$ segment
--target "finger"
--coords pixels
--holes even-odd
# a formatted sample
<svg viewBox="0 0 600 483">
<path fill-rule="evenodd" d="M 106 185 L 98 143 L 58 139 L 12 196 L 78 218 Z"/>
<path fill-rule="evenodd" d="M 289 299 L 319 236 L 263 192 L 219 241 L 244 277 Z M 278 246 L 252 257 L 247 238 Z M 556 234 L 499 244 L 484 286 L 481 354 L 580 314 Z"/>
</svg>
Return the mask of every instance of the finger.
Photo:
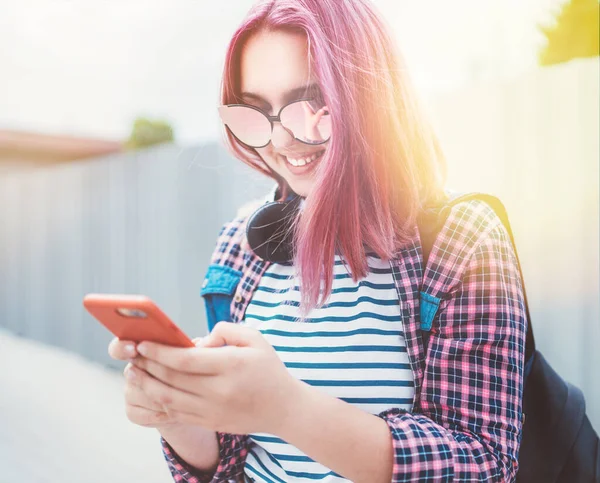
<svg viewBox="0 0 600 483">
<path fill-rule="evenodd" d="M 132 422 L 138 425 L 146 427 L 152 427 L 170 422 L 171 418 L 165 411 L 154 411 L 143 407 L 127 404 L 125 410 L 127 418 Z"/>
<path fill-rule="evenodd" d="M 182 372 L 191 373 L 199 375 L 213 375 L 221 373 L 224 367 L 228 367 L 229 362 L 227 358 L 230 357 L 236 358 L 240 356 L 236 354 L 232 354 L 232 349 L 240 349 L 235 347 L 212 347 L 178 348 L 145 341 L 138 346 L 138 351 L 145 358 L 159 363 L 170 368 Z"/>
<path fill-rule="evenodd" d="M 110 343 L 108 348 L 108 352 L 111 358 L 118 360 L 127 360 L 135 357 L 137 354 L 135 343 L 130 341 L 123 341 L 115 337 Z"/>
<path fill-rule="evenodd" d="M 166 407 L 155 401 L 147 394 L 144 391 L 140 384 L 139 376 L 135 373 L 132 377 L 131 370 L 132 365 L 130 362 L 124 372 L 126 377 L 125 394 L 125 400 L 127 404 L 169 414 Z M 140 356 L 135 360 L 139 363 L 144 366 L 151 361 L 146 360 Z M 144 369 L 140 369 L 140 372 L 145 376 L 152 378 L 154 377 L 147 373 Z"/>
<path fill-rule="evenodd" d="M 156 411 L 164 411 L 163 407 L 159 404 L 153 401 L 144 392 L 140 386 L 135 384 L 129 380 L 128 374 L 131 369 L 131 364 L 128 364 L 124 371 L 125 375 L 125 387 L 124 391 L 125 399 L 125 403 L 130 404 L 134 406 L 138 406 Z"/>
<path fill-rule="evenodd" d="M 325 114 L 327 110 L 327 106 L 320 108 L 315 115 L 315 125 L 319 123 L 321 119 Z"/>
<path fill-rule="evenodd" d="M 169 420 L 172 422 L 187 424 L 192 425 L 202 426 L 206 429 L 212 429 L 207 426 L 207 421 L 202 415 L 205 411 L 199 406 L 195 414 L 174 410 L 169 408 L 166 410 L 169 416 Z"/>
<path fill-rule="evenodd" d="M 242 347 L 246 347 L 252 345 L 262 338 L 261 334 L 256 329 L 229 322 L 218 322 L 207 337 L 204 343 L 204 347 L 219 347 L 227 345 Z"/>
<path fill-rule="evenodd" d="M 133 359 L 129 360 L 130 364 L 144 371 L 146 370 L 146 366 L 148 359 L 140 355 L 139 355 Z"/>
<path fill-rule="evenodd" d="M 140 387 L 129 383 L 125 383 L 124 395 L 126 404 L 142 407 L 150 410 L 159 411 L 164 411 L 163 407 L 157 403 L 151 400 L 143 391 Z"/>
<path fill-rule="evenodd" d="M 194 413 L 202 398 L 197 395 L 193 395 L 167 385 L 143 372 L 132 367 L 128 374 L 129 381 L 137 386 L 153 401 L 166 409 L 195 414 Z"/>
<path fill-rule="evenodd" d="M 179 371 L 168 367 L 152 360 L 140 357 L 139 362 L 135 364 L 137 368 L 142 369 L 148 374 L 156 379 L 169 386 L 192 394 L 200 394 L 202 389 L 202 384 L 197 374 L 193 375 L 189 373 Z M 203 376 L 207 378 L 212 376 Z"/>
</svg>

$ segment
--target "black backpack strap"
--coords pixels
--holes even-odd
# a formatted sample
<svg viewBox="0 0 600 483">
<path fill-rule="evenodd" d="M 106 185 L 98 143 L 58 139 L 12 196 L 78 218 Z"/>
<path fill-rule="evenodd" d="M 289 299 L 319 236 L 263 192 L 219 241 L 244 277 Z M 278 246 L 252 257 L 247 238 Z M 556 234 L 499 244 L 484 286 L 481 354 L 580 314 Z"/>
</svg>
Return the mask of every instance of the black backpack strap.
<svg viewBox="0 0 600 483">
<path fill-rule="evenodd" d="M 535 343 L 523 274 L 513 234 L 506 209 L 501 201 L 493 195 L 476 192 L 472 193 L 450 193 L 445 203 L 424 210 L 418 220 L 418 225 L 422 248 L 424 273 L 427 266 L 430 254 L 437 237 L 444 225 L 452 208 L 457 204 L 473 200 L 479 200 L 487 203 L 501 220 L 509 235 L 514 251 L 521 279 L 527 320 L 526 350 L 525 355 L 526 367 L 525 371 L 527 375 L 531 367 L 532 357 L 535 351 Z M 426 351 L 430 334 L 429 330 L 422 330 L 423 344 Z"/>
</svg>

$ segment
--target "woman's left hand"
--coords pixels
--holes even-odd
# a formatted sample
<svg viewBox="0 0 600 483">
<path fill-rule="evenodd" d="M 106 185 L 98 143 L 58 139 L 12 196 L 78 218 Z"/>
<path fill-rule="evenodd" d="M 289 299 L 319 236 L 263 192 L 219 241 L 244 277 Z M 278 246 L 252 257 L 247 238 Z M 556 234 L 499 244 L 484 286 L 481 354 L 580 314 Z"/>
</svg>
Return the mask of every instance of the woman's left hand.
<svg viewBox="0 0 600 483">
<path fill-rule="evenodd" d="M 291 404 L 297 402 L 301 383 L 290 374 L 272 347 L 257 330 L 232 323 L 220 322 L 206 338 L 194 348 L 177 348 L 150 342 L 141 342 L 137 348 L 139 355 L 133 362 L 136 367 L 145 371 L 133 369 L 133 382 L 141 386 L 146 394 L 154 401 L 161 405 L 171 418 L 179 422 L 197 425 L 216 431 L 238 434 L 247 434 L 253 432 L 265 432 L 276 434 L 285 417 L 289 417 Z"/>
</svg>

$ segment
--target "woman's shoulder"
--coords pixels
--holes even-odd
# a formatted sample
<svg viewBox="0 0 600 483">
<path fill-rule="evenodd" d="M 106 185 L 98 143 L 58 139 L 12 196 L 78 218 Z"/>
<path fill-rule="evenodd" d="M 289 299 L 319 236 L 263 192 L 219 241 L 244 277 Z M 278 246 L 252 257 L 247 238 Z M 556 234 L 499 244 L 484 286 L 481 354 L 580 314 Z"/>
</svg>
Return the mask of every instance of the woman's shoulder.
<svg viewBox="0 0 600 483">
<path fill-rule="evenodd" d="M 455 204 L 450 210 L 445 225 L 450 225 L 453 229 L 458 230 L 464 235 L 468 234 L 472 236 L 480 236 L 502 224 L 501 219 L 490 205 L 486 202 L 480 199 L 472 199 Z"/>
<path fill-rule="evenodd" d="M 445 245 L 445 249 L 460 254 L 469 260 L 475 251 L 484 245 L 500 243 L 507 246 L 511 244 L 509 235 L 501 219 L 493 208 L 483 200 L 477 199 L 473 199 L 455 204 L 450 210 L 440 234 L 441 244 Z"/>
<path fill-rule="evenodd" d="M 243 260 L 245 244 L 245 228 L 249 215 L 236 216 L 236 217 L 223 224 L 219 232 L 211 259 L 211 264 L 217 264 L 235 267 L 241 266 Z"/>
<path fill-rule="evenodd" d="M 424 291 L 438 297 L 442 294 L 450 295 L 456 293 L 455 289 L 462 286 L 466 279 L 474 290 L 489 290 L 489 283 L 495 283 L 495 277 L 502 276 L 504 281 L 512 280 L 516 286 L 520 283 L 518 279 L 518 264 L 510 236 L 500 217 L 487 202 L 477 199 L 472 199 L 456 204 L 451 208 L 432 249 L 424 275 L 425 279 Z"/>
</svg>

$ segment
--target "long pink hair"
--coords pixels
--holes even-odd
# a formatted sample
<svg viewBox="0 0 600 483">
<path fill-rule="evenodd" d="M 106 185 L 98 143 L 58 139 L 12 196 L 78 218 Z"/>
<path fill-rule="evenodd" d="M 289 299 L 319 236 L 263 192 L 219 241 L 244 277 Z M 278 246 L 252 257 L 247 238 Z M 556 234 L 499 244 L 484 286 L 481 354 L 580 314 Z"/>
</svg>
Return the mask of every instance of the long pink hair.
<svg viewBox="0 0 600 483">
<path fill-rule="evenodd" d="M 315 72 L 332 119 L 332 135 L 316 173 L 315 183 L 295 228 L 295 263 L 301 280 L 302 314 L 323 303 L 331 293 L 335 253 L 341 254 L 356 281 L 368 273 L 367 252 L 373 252 L 388 261 L 415 235 L 416 218 L 422 207 L 441 200 L 446 176 L 445 162 L 435 135 L 423 116 L 411 87 L 402 58 L 383 20 L 368 0 L 264 0 L 255 5 L 232 37 L 226 56 L 221 95 L 222 104 L 236 103 L 240 84 L 240 58 L 243 45 L 251 35 L 262 29 L 304 32 L 308 39 L 310 68 Z M 227 131 L 227 143 L 234 155 L 254 168 L 277 181 L 283 193 L 288 190 L 285 181 L 272 172 L 256 152 L 240 143 Z"/>
</svg>

